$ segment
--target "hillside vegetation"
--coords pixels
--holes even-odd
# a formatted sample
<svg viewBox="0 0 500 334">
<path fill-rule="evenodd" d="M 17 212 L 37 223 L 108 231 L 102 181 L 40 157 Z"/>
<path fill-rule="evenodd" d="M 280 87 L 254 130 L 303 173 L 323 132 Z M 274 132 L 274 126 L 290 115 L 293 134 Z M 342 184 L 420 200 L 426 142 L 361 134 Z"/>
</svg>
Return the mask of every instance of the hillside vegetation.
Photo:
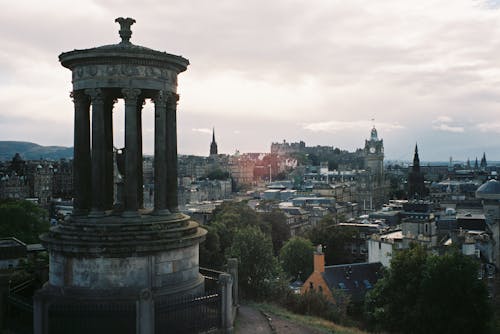
<svg viewBox="0 0 500 334">
<path fill-rule="evenodd" d="M 42 146 L 31 142 L 13 141 L 0 141 L 0 161 L 11 160 L 16 153 L 19 153 L 24 160 L 34 160 L 41 159 L 58 160 L 62 158 L 73 158 L 73 147 L 51 146 Z"/>
</svg>

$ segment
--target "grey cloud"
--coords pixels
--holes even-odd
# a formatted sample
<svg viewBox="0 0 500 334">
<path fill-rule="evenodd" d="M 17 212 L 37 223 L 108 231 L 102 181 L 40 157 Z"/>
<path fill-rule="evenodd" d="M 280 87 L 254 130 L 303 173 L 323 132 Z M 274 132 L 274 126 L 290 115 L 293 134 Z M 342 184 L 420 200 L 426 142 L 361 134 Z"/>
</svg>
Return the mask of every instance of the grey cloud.
<svg viewBox="0 0 500 334">
<path fill-rule="evenodd" d="M 160 1 L 148 0 L 142 2 L 106 0 L 98 1 L 32 3 L 29 7 L 15 3 L 6 6 L 0 15 L 2 21 L 0 61 L 1 80 L 0 120 L 13 114 L 37 116 L 24 119 L 24 126 L 15 126 L 16 134 L 3 126 L 1 130 L 36 141 L 53 140 L 70 141 L 72 136 L 71 116 L 72 108 L 67 95 L 71 85 L 69 72 L 58 64 L 57 56 L 60 52 L 118 42 L 118 25 L 113 22 L 116 16 L 131 16 L 137 20 L 131 42 L 188 57 L 192 64 L 180 80 L 181 106 L 190 106 L 179 115 L 179 151 L 205 153 L 207 148 L 192 131 L 214 124 L 219 145 L 226 152 L 267 150 L 271 141 L 285 139 L 350 148 L 360 147 L 371 126 L 368 120 L 374 117 L 377 124 L 413 124 L 400 131 L 380 128 L 385 140 L 387 155 L 401 156 L 422 133 L 427 134 L 438 142 L 447 142 L 447 135 L 453 136 L 455 145 L 462 146 L 466 141 L 457 131 L 461 128 L 480 134 L 485 128 L 474 124 L 485 124 L 497 114 L 500 96 L 497 90 L 500 47 L 500 11 L 483 10 L 473 3 L 426 0 L 407 2 L 386 0 L 375 3 L 370 1 L 242 1 L 224 0 L 215 2 L 187 0 Z M 248 100 L 230 105 L 219 102 L 231 98 L 232 91 L 252 84 L 267 84 L 261 91 L 249 91 L 241 95 Z M 212 88 L 213 79 L 224 73 L 237 73 L 227 87 Z M 192 90 L 195 83 L 202 81 L 209 100 L 196 96 Z M 439 115 L 452 115 L 457 122 L 428 123 Z M 332 132 L 338 125 L 357 124 L 350 133 L 340 131 Z M 315 92 L 306 98 L 294 98 L 303 93 L 309 81 Z M 261 93 L 264 88 L 277 95 L 273 101 L 265 100 Z M 34 120 L 41 122 L 45 116 L 49 121 L 43 127 L 32 126 Z M 304 125 L 322 127 L 330 131 L 310 131 Z M 486 1 L 487 8 L 496 8 L 496 2 Z M 440 127 L 448 132 L 432 130 L 432 126 Z M 256 107 L 243 104 L 257 100 Z M 473 145 L 483 145 L 479 136 Z M 49 126 L 55 122 L 62 126 Z M 152 142 L 148 136 L 144 143 Z"/>
</svg>

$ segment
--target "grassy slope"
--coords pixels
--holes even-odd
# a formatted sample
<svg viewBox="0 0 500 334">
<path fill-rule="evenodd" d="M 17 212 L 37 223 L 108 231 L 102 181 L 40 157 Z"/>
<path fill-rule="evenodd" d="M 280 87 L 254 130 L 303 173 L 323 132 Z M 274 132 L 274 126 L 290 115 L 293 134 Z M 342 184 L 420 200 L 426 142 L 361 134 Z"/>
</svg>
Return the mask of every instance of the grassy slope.
<svg viewBox="0 0 500 334">
<path fill-rule="evenodd" d="M 293 322 L 312 327 L 325 331 L 329 333 L 333 332 L 336 334 L 368 334 L 368 332 L 363 331 L 356 328 L 345 327 L 323 319 L 318 317 L 301 315 L 296 314 L 289 311 L 279 306 L 273 304 L 265 303 L 253 303 L 250 305 L 269 314 L 272 314 Z"/>
</svg>

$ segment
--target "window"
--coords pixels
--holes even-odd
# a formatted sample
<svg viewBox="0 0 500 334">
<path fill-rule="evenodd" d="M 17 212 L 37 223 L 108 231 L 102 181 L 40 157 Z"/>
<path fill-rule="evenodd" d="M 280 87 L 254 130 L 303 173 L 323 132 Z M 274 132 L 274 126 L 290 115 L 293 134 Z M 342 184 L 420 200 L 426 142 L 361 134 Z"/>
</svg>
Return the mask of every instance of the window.
<svg viewBox="0 0 500 334">
<path fill-rule="evenodd" d="M 371 289 L 372 287 L 371 283 L 367 280 L 363 280 L 363 284 L 364 284 L 366 289 Z"/>
<path fill-rule="evenodd" d="M 338 283 L 339 288 L 343 290 L 346 290 L 346 287 L 344 283 L 343 282 L 339 282 L 341 283 Z"/>
<path fill-rule="evenodd" d="M 311 290 L 315 289 L 314 288 L 313 282 L 309 282 L 309 289 Z"/>
</svg>

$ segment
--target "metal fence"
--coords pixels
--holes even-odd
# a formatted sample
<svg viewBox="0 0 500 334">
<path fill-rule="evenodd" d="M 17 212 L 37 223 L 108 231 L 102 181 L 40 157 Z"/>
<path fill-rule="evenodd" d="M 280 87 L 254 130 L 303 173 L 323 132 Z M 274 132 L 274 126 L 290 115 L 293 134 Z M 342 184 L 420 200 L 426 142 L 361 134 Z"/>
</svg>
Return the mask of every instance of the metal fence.
<svg viewBox="0 0 500 334">
<path fill-rule="evenodd" d="M 202 294 L 174 296 L 169 295 L 156 297 L 152 300 L 154 316 L 154 334 L 173 333 L 195 333 L 206 332 L 217 329 L 223 332 L 232 326 L 233 318 L 227 316 L 234 305 L 227 301 L 228 294 L 234 294 L 224 281 L 218 278 L 230 275 L 223 272 L 204 268 L 200 268 L 200 273 L 205 277 L 205 290 Z M 43 333 L 57 334 L 62 333 L 67 334 L 70 328 L 72 334 L 88 334 L 113 333 L 128 334 L 136 333 L 139 309 L 138 300 L 109 300 L 105 302 L 86 299 L 76 299 L 74 300 L 56 301 L 48 302 L 45 309 L 47 320 Z M 10 304 L 28 314 L 33 315 L 33 300 L 14 294 L 19 290 L 12 288 L 8 298 Z"/>
<path fill-rule="evenodd" d="M 159 334 L 166 333 L 196 333 L 206 331 L 213 329 L 220 328 L 221 322 L 221 296 L 219 291 L 211 291 L 199 296 L 162 297 L 155 300 L 155 333 Z"/>
<path fill-rule="evenodd" d="M 48 333 L 53 334 L 68 334 L 68 328 L 71 328 L 71 334 L 88 334 L 107 333 L 134 334 L 136 331 L 136 304 L 129 302 L 113 302 L 103 303 L 81 302 L 75 302 L 73 303 L 59 303 L 51 304 L 48 309 L 49 317 L 49 324 Z"/>
</svg>

